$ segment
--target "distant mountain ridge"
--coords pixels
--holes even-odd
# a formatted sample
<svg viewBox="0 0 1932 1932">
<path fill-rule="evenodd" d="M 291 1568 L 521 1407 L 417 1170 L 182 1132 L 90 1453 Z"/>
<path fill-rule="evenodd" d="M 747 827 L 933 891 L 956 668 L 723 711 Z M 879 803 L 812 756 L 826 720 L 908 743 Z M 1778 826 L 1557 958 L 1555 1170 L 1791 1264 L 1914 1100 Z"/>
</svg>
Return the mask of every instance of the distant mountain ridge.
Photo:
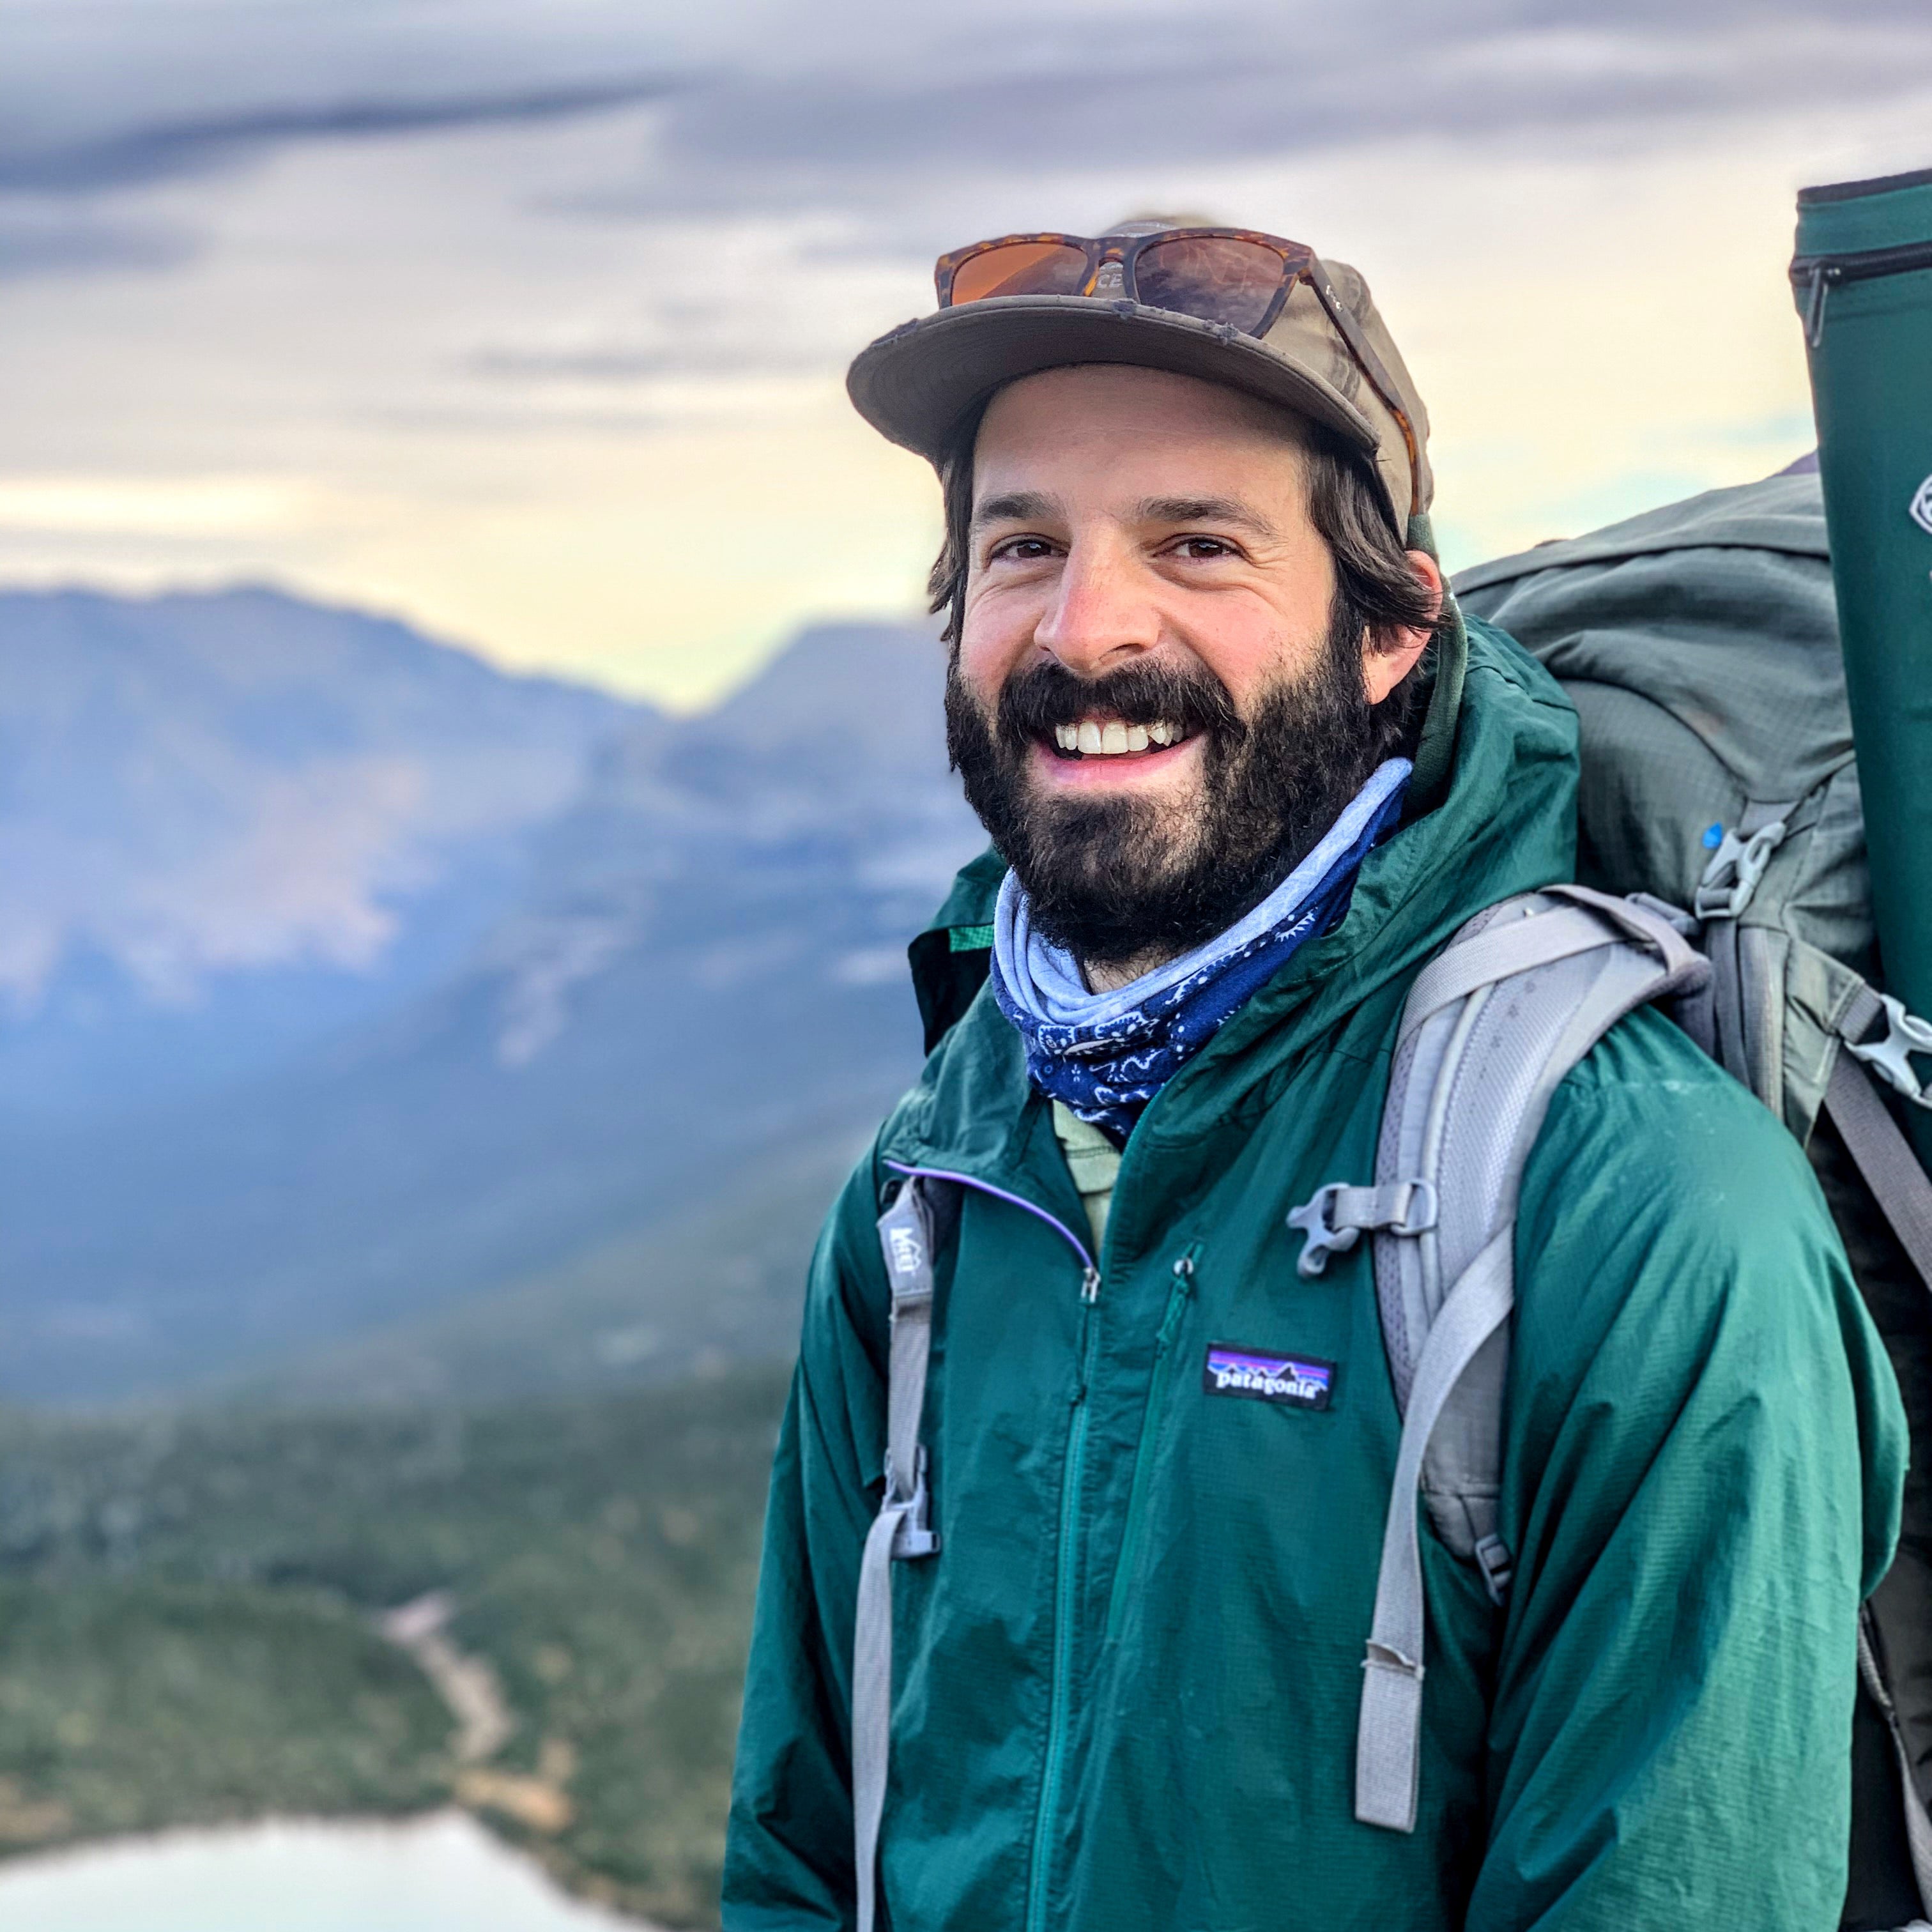
<svg viewBox="0 0 1932 1932">
<path fill-rule="evenodd" d="M 0 1117 L 73 1114 L 209 1087 L 262 1068 L 309 1040 L 368 1016 L 452 967 L 521 888 L 524 834 L 560 809 L 579 788 L 592 748 L 627 728 L 634 738 L 663 722 L 651 710 L 555 679 L 512 676 L 393 620 L 246 588 L 133 599 L 84 590 L 0 592 Z"/>
<path fill-rule="evenodd" d="M 322 1379 L 461 1393 L 470 1371 L 510 1393 L 525 1354 L 535 1383 L 687 1366 L 706 1349 L 772 1353 L 789 1346 L 798 1274 L 824 1191 L 919 1061 L 903 948 L 982 837 L 946 768 L 940 702 L 944 656 L 928 628 L 866 624 L 808 631 L 725 704 L 694 719 L 621 716 L 574 795 L 547 818 L 517 826 L 516 887 L 454 960 L 362 1020 L 242 1082 L 137 1116 L 0 1133 L 0 1394 L 88 1402 L 242 1382 L 302 1384 L 297 1361 L 326 1346 Z M 541 1351 L 548 1282 L 581 1280 L 556 1305 L 557 1322 L 592 1324 Z M 463 1330 L 472 1303 L 496 1340 Z M 399 1373 L 382 1368 L 392 1328 Z"/>
</svg>

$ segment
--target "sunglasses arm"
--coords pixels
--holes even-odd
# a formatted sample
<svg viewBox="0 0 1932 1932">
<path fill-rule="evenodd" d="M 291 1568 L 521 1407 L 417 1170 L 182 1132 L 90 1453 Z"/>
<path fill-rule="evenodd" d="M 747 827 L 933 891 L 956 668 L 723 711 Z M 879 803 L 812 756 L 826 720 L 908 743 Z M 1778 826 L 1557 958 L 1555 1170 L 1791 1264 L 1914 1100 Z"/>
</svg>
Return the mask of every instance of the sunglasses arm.
<svg viewBox="0 0 1932 1932">
<path fill-rule="evenodd" d="M 1363 333 L 1353 314 L 1340 298 L 1318 262 L 1305 272 L 1312 288 L 1358 364 L 1401 429 L 1410 464 L 1412 487 L 1411 515 L 1418 514 L 1420 509 L 1421 464 L 1417 436 L 1408 414 L 1396 397 L 1394 382 Z"/>
</svg>

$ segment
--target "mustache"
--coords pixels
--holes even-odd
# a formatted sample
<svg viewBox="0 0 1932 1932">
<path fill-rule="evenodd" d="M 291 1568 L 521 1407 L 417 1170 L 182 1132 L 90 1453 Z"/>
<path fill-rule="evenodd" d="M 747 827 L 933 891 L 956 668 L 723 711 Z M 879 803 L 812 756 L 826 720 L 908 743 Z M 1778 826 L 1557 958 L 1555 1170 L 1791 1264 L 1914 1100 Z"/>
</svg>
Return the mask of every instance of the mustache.
<svg viewBox="0 0 1932 1932">
<path fill-rule="evenodd" d="M 1072 722 L 1096 711 L 1113 714 L 1129 724 L 1150 724 L 1164 721 L 1231 748 L 1246 736 L 1248 728 L 1226 688 L 1205 667 L 1142 661 L 1093 680 L 1078 676 L 1056 661 L 1047 659 L 1009 679 L 1000 693 L 994 722 L 996 734 L 1008 750 L 1021 750 L 1034 741 L 1050 736 L 1057 725 Z"/>
</svg>

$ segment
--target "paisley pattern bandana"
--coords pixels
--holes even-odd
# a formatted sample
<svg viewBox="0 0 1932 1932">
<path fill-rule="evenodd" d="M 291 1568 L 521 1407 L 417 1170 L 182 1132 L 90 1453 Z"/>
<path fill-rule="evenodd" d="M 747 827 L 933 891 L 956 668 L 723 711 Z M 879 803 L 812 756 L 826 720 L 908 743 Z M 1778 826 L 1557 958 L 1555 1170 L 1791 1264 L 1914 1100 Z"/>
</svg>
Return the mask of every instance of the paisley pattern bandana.
<svg viewBox="0 0 1932 1932">
<path fill-rule="evenodd" d="M 1305 940 L 1328 931 L 1346 912 L 1361 861 L 1396 824 L 1412 764 L 1396 758 L 1381 766 L 1316 848 L 1272 893 L 1226 932 L 1195 950 L 1112 992 L 1089 992 L 1077 961 L 1033 930 L 1026 895 L 1010 871 L 1001 884 L 995 914 L 991 987 L 1000 1008 L 1023 1036 L 1032 1084 L 1122 1142 L 1162 1084 L 1267 981 Z"/>
</svg>

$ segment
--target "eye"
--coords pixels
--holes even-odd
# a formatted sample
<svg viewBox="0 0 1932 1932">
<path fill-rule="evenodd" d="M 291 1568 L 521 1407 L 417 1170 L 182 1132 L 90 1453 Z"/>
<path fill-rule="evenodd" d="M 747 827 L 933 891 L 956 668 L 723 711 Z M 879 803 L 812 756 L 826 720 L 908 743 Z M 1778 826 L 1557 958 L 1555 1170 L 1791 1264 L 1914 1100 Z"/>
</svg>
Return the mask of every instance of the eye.
<svg viewBox="0 0 1932 1932">
<path fill-rule="evenodd" d="M 1172 553 L 1188 560 L 1212 560 L 1240 555 L 1238 548 L 1228 541 L 1212 536 L 1196 535 L 1181 538 L 1172 547 Z"/>
<path fill-rule="evenodd" d="M 1028 562 L 1043 560 L 1054 554 L 1054 547 L 1048 539 L 1036 536 L 1022 536 L 1006 539 L 995 544 L 989 554 L 989 560 Z"/>
</svg>

